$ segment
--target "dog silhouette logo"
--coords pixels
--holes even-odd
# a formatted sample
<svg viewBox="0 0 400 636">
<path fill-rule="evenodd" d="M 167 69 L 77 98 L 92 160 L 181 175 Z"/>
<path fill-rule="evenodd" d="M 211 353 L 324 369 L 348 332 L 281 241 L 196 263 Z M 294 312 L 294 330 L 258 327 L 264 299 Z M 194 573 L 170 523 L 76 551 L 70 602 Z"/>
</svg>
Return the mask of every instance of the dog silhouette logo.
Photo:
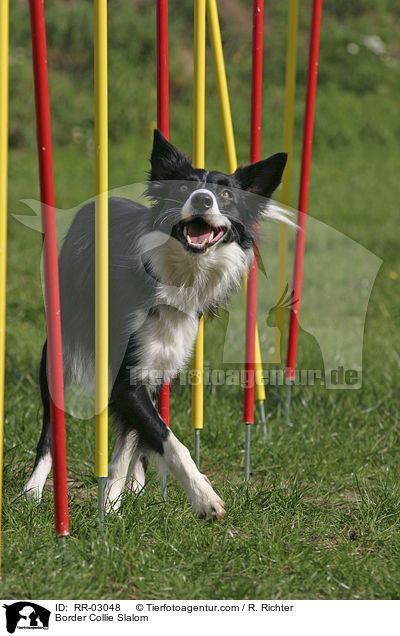
<svg viewBox="0 0 400 636">
<path fill-rule="evenodd" d="M 8 633 L 13 634 L 16 629 L 48 629 L 50 616 L 51 612 L 43 607 L 30 601 L 20 601 L 9 605 L 5 604 L 3 606 L 6 611 L 6 626 Z"/>
</svg>

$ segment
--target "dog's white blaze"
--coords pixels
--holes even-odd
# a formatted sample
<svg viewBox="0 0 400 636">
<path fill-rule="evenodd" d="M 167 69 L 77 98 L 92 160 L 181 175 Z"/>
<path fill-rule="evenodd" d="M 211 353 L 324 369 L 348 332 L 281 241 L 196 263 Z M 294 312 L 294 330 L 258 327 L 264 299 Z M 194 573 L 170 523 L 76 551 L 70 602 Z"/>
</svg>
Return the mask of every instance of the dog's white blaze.
<svg viewBox="0 0 400 636">
<path fill-rule="evenodd" d="M 199 517 L 210 517 L 214 515 L 218 518 L 223 517 L 225 513 L 224 504 L 220 497 L 216 494 L 208 480 L 200 473 L 190 455 L 188 450 L 170 431 L 167 440 L 163 442 L 164 453 L 160 459 L 160 463 L 164 464 L 171 473 L 181 484 L 194 510 Z"/>
<path fill-rule="evenodd" d="M 182 220 L 187 220 L 196 215 L 196 210 L 192 207 L 191 200 L 194 195 L 201 194 L 203 193 L 209 195 L 213 201 L 213 205 L 205 212 L 200 215 L 203 217 L 206 222 L 215 227 L 221 227 L 228 228 L 232 226 L 228 218 L 221 213 L 215 196 L 211 190 L 204 188 L 200 188 L 193 192 L 182 207 Z"/>
<path fill-rule="evenodd" d="M 23 489 L 26 495 L 33 498 L 38 504 L 41 500 L 44 486 L 52 466 L 52 459 L 51 452 L 48 452 L 41 458 L 28 481 L 25 485 Z"/>
</svg>

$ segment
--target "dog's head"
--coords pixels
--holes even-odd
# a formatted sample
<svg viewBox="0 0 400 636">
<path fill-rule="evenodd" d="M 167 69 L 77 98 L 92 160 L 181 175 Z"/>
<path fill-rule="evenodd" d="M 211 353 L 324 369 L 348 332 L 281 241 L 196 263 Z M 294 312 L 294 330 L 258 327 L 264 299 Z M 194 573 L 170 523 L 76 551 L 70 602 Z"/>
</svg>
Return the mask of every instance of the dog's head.
<svg viewBox="0 0 400 636">
<path fill-rule="evenodd" d="M 151 162 L 150 181 L 147 194 L 153 199 L 155 214 L 155 228 L 171 235 L 183 245 L 184 249 L 194 254 L 201 254 L 224 243 L 237 242 L 244 249 L 251 248 L 255 241 L 255 225 L 262 217 L 268 217 L 268 200 L 280 183 L 287 158 L 286 153 L 278 153 L 262 161 L 238 168 L 233 174 L 229 175 L 216 171 L 209 171 L 194 168 L 190 160 L 166 139 L 159 130 L 155 130 Z"/>
</svg>

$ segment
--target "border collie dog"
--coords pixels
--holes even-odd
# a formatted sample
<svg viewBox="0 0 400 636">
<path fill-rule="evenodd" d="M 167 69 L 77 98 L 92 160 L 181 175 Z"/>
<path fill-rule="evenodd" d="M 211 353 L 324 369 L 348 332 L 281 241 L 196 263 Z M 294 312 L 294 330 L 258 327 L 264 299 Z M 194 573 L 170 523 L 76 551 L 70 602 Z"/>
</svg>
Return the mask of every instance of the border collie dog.
<svg viewBox="0 0 400 636">
<path fill-rule="evenodd" d="M 224 503 L 215 492 L 207 478 L 199 472 L 188 451 L 161 419 L 156 407 L 162 384 L 175 378 L 191 358 L 201 316 L 227 300 L 253 262 L 257 222 L 268 217 L 290 222 L 285 216 L 269 211 L 268 200 L 280 182 L 287 158 L 286 154 L 278 153 L 262 161 L 239 168 L 231 175 L 193 168 L 189 159 L 155 130 L 149 181 L 147 187 L 148 207 L 124 198 L 109 198 L 109 407 L 120 427 L 109 470 L 106 488 L 107 510 L 118 510 L 123 487 L 128 484 L 137 492 L 143 489 L 149 457 L 157 454 L 161 464 L 181 483 L 197 517 L 221 519 L 225 514 Z M 94 392 L 94 271 L 95 267 L 94 230 L 94 202 L 82 207 L 75 217 L 64 241 L 59 258 L 64 373 L 65 385 L 73 383 Z M 47 347 L 45 342 L 40 367 L 40 384 L 43 407 L 43 425 L 33 472 L 23 490 L 39 502 L 51 467 L 50 401 L 47 374 Z"/>
</svg>

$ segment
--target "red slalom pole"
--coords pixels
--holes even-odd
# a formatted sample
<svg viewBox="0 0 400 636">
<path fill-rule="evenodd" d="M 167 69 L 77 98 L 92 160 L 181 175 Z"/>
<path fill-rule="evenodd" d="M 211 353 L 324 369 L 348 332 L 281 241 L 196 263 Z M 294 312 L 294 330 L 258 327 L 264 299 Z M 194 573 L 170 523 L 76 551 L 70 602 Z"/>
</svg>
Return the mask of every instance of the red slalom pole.
<svg viewBox="0 0 400 636">
<path fill-rule="evenodd" d="M 258 251 L 255 247 L 255 258 L 248 277 L 246 301 L 246 330 L 245 353 L 245 372 L 246 382 L 244 390 L 244 397 L 243 420 L 246 427 L 245 458 L 245 478 L 247 482 L 250 477 L 250 425 L 254 423 L 255 370 L 255 337 L 257 310 L 257 285 L 258 263 Z M 250 157 L 251 162 L 260 161 L 261 133 L 262 109 L 262 86 L 263 50 L 264 0 L 253 0 L 253 32 L 252 55 L 252 77 L 251 110 Z"/>
<path fill-rule="evenodd" d="M 46 41 L 44 8 L 43 0 L 30 0 L 30 14 L 35 95 L 37 138 L 39 161 L 43 247 L 47 333 L 47 355 L 50 402 L 55 514 L 55 529 L 58 537 L 64 537 L 69 534 L 66 449 L 63 370 L 58 261 L 56 227 L 51 128 L 48 82 Z"/>
<path fill-rule="evenodd" d="M 168 41 L 168 0 L 157 0 L 157 126 L 168 140 L 169 134 L 169 74 Z"/>
<path fill-rule="evenodd" d="M 157 32 L 157 125 L 166 138 L 169 139 L 169 69 L 168 46 L 168 0 L 157 0 L 156 12 Z M 165 383 L 161 391 L 159 398 L 159 411 L 160 415 L 169 428 L 170 423 L 169 400 L 169 384 Z"/>
<path fill-rule="evenodd" d="M 256 162 L 260 160 L 261 137 L 262 109 L 262 84 L 263 62 L 263 41 L 264 19 L 264 0 L 254 0 L 253 5 L 253 14 L 252 75 L 251 112 L 250 158 L 250 162 Z"/>
<path fill-rule="evenodd" d="M 168 140 L 169 137 L 169 63 L 168 40 L 168 0 L 157 0 L 156 9 L 157 51 L 157 126 Z M 160 394 L 158 407 L 160 416 L 168 427 L 170 426 L 170 388 L 169 383 L 165 383 L 162 388 Z M 167 494 L 167 478 L 166 474 L 162 474 L 161 479 L 161 493 L 166 500 Z"/>
<path fill-rule="evenodd" d="M 312 153 L 313 134 L 317 81 L 322 5 L 322 0 L 314 0 L 313 4 L 308 71 L 306 102 L 304 122 L 302 157 L 298 208 L 298 229 L 296 238 L 294 267 L 293 274 L 293 305 L 291 310 L 286 371 L 286 377 L 288 381 L 287 412 L 287 419 L 289 415 L 290 394 L 291 382 L 295 376 L 300 308 L 302 285 L 308 200 L 311 161 Z"/>
<path fill-rule="evenodd" d="M 170 395 L 169 387 L 169 383 L 165 383 L 162 388 L 160 393 L 159 400 L 159 413 L 161 417 L 168 427 L 170 424 L 169 419 L 170 415 L 169 406 L 169 393 Z"/>
</svg>

